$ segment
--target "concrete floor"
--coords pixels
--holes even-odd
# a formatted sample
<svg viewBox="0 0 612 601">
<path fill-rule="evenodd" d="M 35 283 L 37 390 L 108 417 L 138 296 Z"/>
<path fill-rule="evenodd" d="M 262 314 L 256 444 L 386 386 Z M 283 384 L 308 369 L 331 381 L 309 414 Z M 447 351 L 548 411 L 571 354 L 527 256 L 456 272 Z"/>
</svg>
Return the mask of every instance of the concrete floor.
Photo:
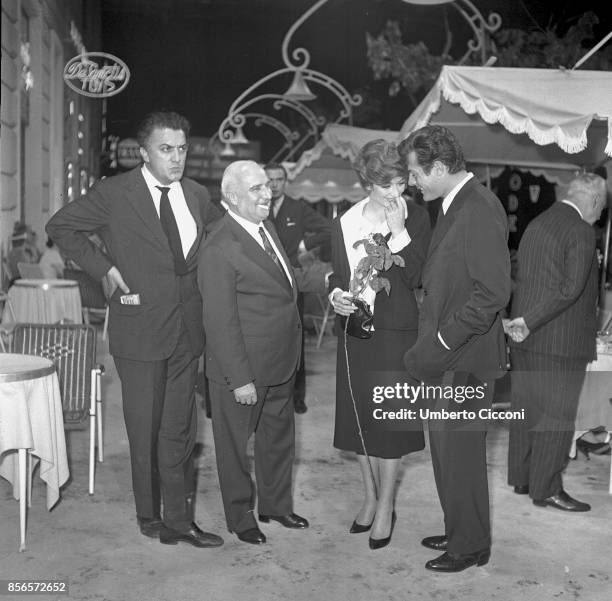
<svg viewBox="0 0 612 601">
<path fill-rule="evenodd" d="M 373 552 L 367 546 L 367 535 L 348 535 L 348 530 L 361 502 L 358 465 L 352 456 L 333 449 L 335 339 L 326 337 L 320 350 L 315 349 L 312 337 L 307 341 L 308 389 L 308 413 L 297 417 L 297 462 L 295 468 L 295 510 L 309 519 L 312 527 L 305 531 L 287 531 L 277 524 L 262 525 L 269 542 L 260 548 L 242 543 L 226 532 L 218 486 L 210 421 L 201 412 L 199 434 L 197 520 L 203 528 L 223 535 L 226 544 L 218 549 L 197 549 L 187 546 L 165 546 L 138 533 L 132 498 L 128 446 L 123 422 L 117 375 L 104 343 L 99 341 L 99 360 L 105 364 L 106 439 L 104 464 L 98 466 L 95 496 L 87 495 L 87 431 L 68 432 L 71 479 L 63 489 L 61 502 L 50 512 L 45 510 L 43 484 L 36 474 L 29 517 L 26 552 L 18 553 L 18 506 L 6 481 L 0 481 L 0 579 L 68 579 L 70 596 L 36 596 L 40 598 L 127 601 L 239 601 L 416 600 L 427 599 L 523 601 L 609 601 L 612 597 L 610 542 L 612 534 L 612 496 L 608 495 L 609 455 L 571 461 L 565 477 L 566 490 L 594 506 L 587 514 L 570 514 L 533 506 L 526 497 L 515 495 L 505 483 L 508 432 L 504 424 L 493 424 L 488 439 L 493 536 L 493 552 L 489 565 L 448 576 L 425 571 L 423 563 L 437 554 L 419 545 L 423 536 L 442 533 L 442 518 L 436 494 L 428 450 L 405 457 L 398 482 L 397 509 L 398 520 L 390 546 Z"/>
</svg>

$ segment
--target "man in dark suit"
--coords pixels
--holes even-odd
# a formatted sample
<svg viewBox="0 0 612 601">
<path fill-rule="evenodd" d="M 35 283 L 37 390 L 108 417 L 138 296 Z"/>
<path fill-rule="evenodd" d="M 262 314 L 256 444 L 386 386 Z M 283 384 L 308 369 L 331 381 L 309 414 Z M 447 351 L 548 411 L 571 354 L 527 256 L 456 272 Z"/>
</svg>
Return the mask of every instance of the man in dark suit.
<svg viewBox="0 0 612 601">
<path fill-rule="evenodd" d="M 273 222 L 277 233 L 292 266 L 301 270 L 301 266 L 298 260 L 299 255 L 316 247 L 322 247 L 325 252 L 329 250 L 331 242 L 331 222 L 303 201 L 291 198 L 285 194 L 287 175 L 285 168 L 280 163 L 270 163 L 264 167 L 270 182 L 270 188 L 272 195 L 272 210 L 269 217 Z M 294 390 L 294 404 L 296 413 L 305 413 L 307 409 L 305 402 L 305 383 L 304 348 L 302 343 L 301 361 L 296 374 Z M 298 296 L 298 308 L 300 312 L 300 317 L 303 321 L 304 298 L 301 291 Z M 298 287 L 302 280 L 298 279 Z"/>
<path fill-rule="evenodd" d="M 138 523 L 142 534 L 169 544 L 184 542 L 200 547 L 219 546 L 223 541 L 217 535 L 202 532 L 194 521 L 195 474 L 193 460 L 197 421 L 194 393 L 198 359 L 203 350 L 202 302 L 197 286 L 196 267 L 198 250 L 208 224 L 219 217 L 206 189 L 183 176 L 187 149 L 188 121 L 177 113 L 159 112 L 148 115 L 141 124 L 137 136 L 144 164 L 129 172 L 102 180 L 83 197 L 65 206 L 52 217 L 46 230 L 63 253 L 99 281 L 106 275 L 114 290 L 110 298 L 109 345 L 121 382 L 124 414 L 130 449 L 133 485 Z M 91 242 L 87 235 L 97 233 L 105 244 L 106 252 Z M 163 505 L 163 522 L 160 511 Z"/>
<path fill-rule="evenodd" d="M 595 174 L 581 174 L 571 182 L 564 200 L 556 203 L 529 224 L 519 244 L 517 282 L 512 304 L 512 315 L 517 316 L 505 326 L 512 339 L 512 409 L 525 409 L 525 422 L 511 421 L 508 463 L 508 481 L 517 494 L 529 494 L 535 505 L 576 512 L 589 510 L 590 506 L 571 497 L 563 490 L 562 473 L 567 464 L 573 434 L 580 391 L 584 381 L 586 364 L 596 358 L 596 319 L 598 267 L 593 226 L 603 209 L 606 197 L 605 181 Z"/>
<path fill-rule="evenodd" d="M 247 447 L 250 436 L 255 433 L 255 470 L 257 482 L 259 520 L 264 523 L 273 520 L 288 528 L 307 528 L 308 521 L 293 512 L 292 489 L 292 469 L 294 458 L 294 412 L 291 400 L 295 373 L 300 357 L 302 329 L 296 303 L 297 289 L 288 258 L 272 226 L 266 220 L 270 210 L 271 196 L 266 172 L 253 161 L 236 161 L 226 168 L 222 181 L 222 194 L 229 209 L 200 251 L 198 276 L 204 307 L 204 322 L 207 338 L 206 363 L 211 399 L 213 429 L 219 478 L 228 529 L 246 543 L 264 544 L 267 539 L 258 527 L 254 517 L 255 489 L 250 475 Z"/>
<path fill-rule="evenodd" d="M 490 405 L 494 378 L 502 374 L 506 365 L 504 333 L 500 313 L 507 305 L 510 294 L 510 263 L 507 243 L 508 229 L 506 216 L 498 198 L 477 182 L 472 174 L 466 171 L 462 150 L 451 132 L 441 126 L 427 126 L 412 133 L 399 147 L 410 173 L 409 184 L 420 189 L 426 202 L 443 197 L 442 207 L 433 233 L 423 274 L 424 298 L 420 313 L 417 343 L 404 356 L 408 372 L 420 381 L 445 386 L 479 386 L 479 395 L 461 405 L 443 395 L 435 399 L 435 410 L 477 412 Z M 474 565 L 484 565 L 489 561 L 491 543 L 485 441 L 486 429 L 482 422 L 468 417 L 456 419 L 429 419 L 430 445 L 435 478 L 445 523 L 445 535 L 425 537 L 422 545 L 445 553 L 426 563 L 426 568 L 440 572 L 456 572 Z"/>
</svg>

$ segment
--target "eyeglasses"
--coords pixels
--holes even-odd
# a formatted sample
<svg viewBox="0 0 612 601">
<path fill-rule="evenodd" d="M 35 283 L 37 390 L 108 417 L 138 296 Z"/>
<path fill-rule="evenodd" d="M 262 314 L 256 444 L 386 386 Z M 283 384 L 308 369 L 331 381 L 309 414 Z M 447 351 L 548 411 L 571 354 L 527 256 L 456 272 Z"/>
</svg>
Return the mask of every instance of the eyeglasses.
<svg viewBox="0 0 612 601">
<path fill-rule="evenodd" d="M 270 184 L 271 183 L 268 182 L 256 185 L 255 185 L 249 188 L 248 191 L 256 195 L 261 194 L 265 191 L 270 191 Z"/>
</svg>

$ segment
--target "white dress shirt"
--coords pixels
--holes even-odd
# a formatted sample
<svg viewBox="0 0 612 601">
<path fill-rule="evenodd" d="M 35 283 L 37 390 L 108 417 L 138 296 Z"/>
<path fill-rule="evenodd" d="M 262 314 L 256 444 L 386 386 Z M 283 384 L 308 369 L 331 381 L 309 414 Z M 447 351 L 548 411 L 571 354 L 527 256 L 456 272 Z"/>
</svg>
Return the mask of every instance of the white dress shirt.
<svg viewBox="0 0 612 601">
<path fill-rule="evenodd" d="M 265 252 L 265 250 L 261 236 L 258 229 L 261 227 L 265 230 L 267 237 L 279 260 L 292 287 L 293 285 L 291 275 L 281 253 L 268 229 L 263 224 L 263 222 L 259 222 L 259 224 L 255 224 L 235 213 L 230 209 L 228 213 L 236 222 L 246 230 L 249 234 Z"/>
<path fill-rule="evenodd" d="M 142 173 L 153 200 L 158 217 L 160 213 L 161 190 L 156 187 L 161 186 L 170 188 L 168 192 L 169 201 L 178 227 L 183 253 L 186 258 L 196 239 L 197 233 L 197 225 L 187 205 L 182 187 L 180 182 L 173 182 L 167 185 L 161 184 L 148 169 L 145 163 L 142 167 Z"/>
<path fill-rule="evenodd" d="M 466 176 L 447 194 L 443 200 L 442 205 L 442 210 L 444 214 L 446 214 L 452 202 L 458 193 L 462 188 L 473 176 L 473 172 L 468 172 Z"/>
</svg>

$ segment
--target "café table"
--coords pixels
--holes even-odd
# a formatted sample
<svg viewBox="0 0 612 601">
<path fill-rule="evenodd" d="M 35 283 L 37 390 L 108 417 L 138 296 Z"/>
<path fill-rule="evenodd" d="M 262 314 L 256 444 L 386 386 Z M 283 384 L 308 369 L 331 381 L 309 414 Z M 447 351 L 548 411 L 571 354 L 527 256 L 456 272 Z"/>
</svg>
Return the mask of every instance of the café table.
<svg viewBox="0 0 612 601">
<path fill-rule="evenodd" d="M 602 425 L 608 432 L 607 440 L 610 440 L 610 432 L 612 428 L 612 342 L 606 339 L 599 338 L 597 344 L 597 359 L 587 365 L 587 370 L 579 401 L 577 413 L 574 438 L 569 456 L 574 457 L 576 452 L 575 441 L 590 430 Z M 612 462 L 611 460 L 609 488 L 609 493 L 612 494 Z"/>
<path fill-rule="evenodd" d="M 75 280 L 55 279 L 17 279 L 7 293 L 14 311 L 14 320 L 8 312 L 8 308 L 5 304 L 2 321 L 14 321 L 21 323 L 56 323 L 62 320 L 69 320 L 73 323 L 82 323 L 82 313 L 81 298 L 78 284 Z"/>
<path fill-rule="evenodd" d="M 0 475 L 12 484 L 14 498 L 20 501 L 20 551 L 25 550 L 26 518 L 26 497 L 30 488 L 32 475 L 37 463 L 40 462 L 40 477 L 46 484 L 46 506 L 49 511 L 60 499 L 60 488 L 68 479 L 69 475 L 59 383 L 53 361 L 38 356 L 8 353 L 0 353 Z"/>
</svg>

